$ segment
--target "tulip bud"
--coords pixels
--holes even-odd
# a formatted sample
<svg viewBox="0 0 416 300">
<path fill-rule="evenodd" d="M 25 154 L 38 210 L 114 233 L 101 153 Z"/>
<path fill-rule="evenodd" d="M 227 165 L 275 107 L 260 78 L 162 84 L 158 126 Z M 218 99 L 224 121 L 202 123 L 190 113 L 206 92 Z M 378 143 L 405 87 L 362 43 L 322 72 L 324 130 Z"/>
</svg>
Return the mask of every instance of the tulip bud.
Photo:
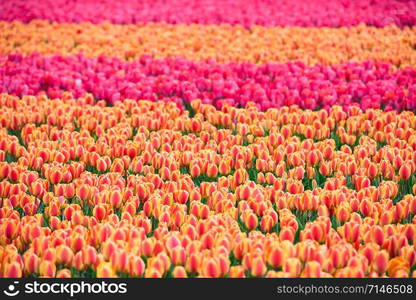
<svg viewBox="0 0 416 300">
<path fill-rule="evenodd" d="M 256 215 L 252 213 L 249 213 L 245 220 L 245 226 L 246 226 L 248 230 L 253 230 L 257 228 L 258 224 L 258 219 Z"/>
<path fill-rule="evenodd" d="M 96 275 L 97 273 L 97 278 L 113 278 L 117 277 L 113 268 L 109 262 L 102 262 L 97 266 Z"/>
<path fill-rule="evenodd" d="M 407 275 L 404 277 L 408 277 L 410 270 L 409 262 L 407 261 L 402 257 L 399 257 L 399 256 L 392 259 L 388 262 L 387 271 L 389 277 L 401 277 L 403 276 L 397 272 L 403 272 Z"/>
<path fill-rule="evenodd" d="M 99 221 L 105 220 L 107 212 L 105 207 L 102 205 L 96 205 L 93 210 L 93 216 Z"/>
<path fill-rule="evenodd" d="M 402 165 L 399 170 L 399 175 L 402 180 L 408 180 L 410 177 L 412 175 L 410 166 L 406 165 Z"/>
<path fill-rule="evenodd" d="M 245 278 L 245 271 L 243 266 L 231 266 L 229 272 L 228 277 L 231 278 Z"/>
<path fill-rule="evenodd" d="M 389 257 L 388 251 L 383 250 L 379 252 L 375 254 L 375 255 L 372 262 L 372 266 L 375 271 L 380 274 L 384 273 L 387 269 Z"/>
<path fill-rule="evenodd" d="M 275 268 L 277 268 L 282 267 L 283 263 L 285 260 L 285 255 L 283 249 L 278 246 L 275 246 L 270 252 L 267 261 L 269 265 Z"/>
<path fill-rule="evenodd" d="M 22 270 L 21 265 L 17 262 L 10 262 L 12 263 L 7 263 L 4 265 L 4 269 L 3 276 L 6 278 L 21 278 L 22 276 Z"/>
<path fill-rule="evenodd" d="M 65 245 L 61 245 L 56 248 L 56 262 L 57 264 L 61 264 L 66 266 L 70 266 L 72 262 L 74 255 L 74 254 L 71 249 L 67 246 Z"/>
<path fill-rule="evenodd" d="M 26 252 L 23 258 L 24 264 L 24 270 L 25 274 L 34 274 L 38 273 L 39 269 L 39 266 L 41 261 L 39 257 L 35 254 Z"/>
<path fill-rule="evenodd" d="M 213 258 L 208 258 L 204 260 L 202 264 L 202 274 L 200 274 L 204 277 L 211 278 L 219 278 L 221 275 L 221 270 L 219 265 L 217 261 Z"/>
<path fill-rule="evenodd" d="M 177 266 L 173 269 L 172 274 L 173 278 L 186 278 L 188 277 L 185 269 L 183 266 Z"/>
<path fill-rule="evenodd" d="M 134 277 L 141 277 L 143 274 L 145 270 L 145 266 L 146 268 L 144 261 L 139 257 L 135 257 L 131 259 L 129 265 L 129 273 Z"/>
<path fill-rule="evenodd" d="M 218 168 L 216 164 L 210 163 L 209 163 L 207 167 L 207 176 L 213 178 L 217 177 L 218 173 Z"/>
<path fill-rule="evenodd" d="M 172 263 L 175 265 L 185 265 L 186 259 L 186 255 L 185 250 L 182 246 L 178 245 L 171 250 L 171 255 Z"/>
<path fill-rule="evenodd" d="M 99 158 L 96 163 L 96 167 L 98 171 L 102 173 L 106 171 L 108 167 L 106 160 L 103 158 Z"/>
<path fill-rule="evenodd" d="M 250 271 L 252 276 L 256 277 L 260 277 L 264 275 L 266 273 L 267 269 L 266 265 L 262 258 L 263 257 L 257 256 L 259 257 L 254 257 L 251 262 L 251 267 Z"/>
<path fill-rule="evenodd" d="M 283 271 L 290 274 L 291 277 L 297 277 L 300 275 L 301 271 L 301 263 L 299 259 L 297 258 L 289 258 L 285 260 L 283 266 Z"/>
<path fill-rule="evenodd" d="M 46 260 L 45 260 L 41 262 L 39 268 L 39 274 L 40 276 L 50 278 L 54 278 L 56 273 L 56 266 L 54 262 Z"/>
<path fill-rule="evenodd" d="M 56 275 L 56 278 L 71 278 L 71 271 L 68 269 L 62 269 L 58 271 Z"/>
</svg>

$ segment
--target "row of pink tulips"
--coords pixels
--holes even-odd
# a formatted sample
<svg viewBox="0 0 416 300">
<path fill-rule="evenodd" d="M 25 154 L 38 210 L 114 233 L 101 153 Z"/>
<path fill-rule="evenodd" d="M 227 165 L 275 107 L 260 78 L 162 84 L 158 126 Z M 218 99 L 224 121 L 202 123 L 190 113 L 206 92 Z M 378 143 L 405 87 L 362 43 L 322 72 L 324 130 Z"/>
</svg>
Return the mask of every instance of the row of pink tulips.
<svg viewBox="0 0 416 300">
<path fill-rule="evenodd" d="M 351 63 L 329 66 L 307 66 L 300 62 L 272 63 L 257 65 L 248 63 L 240 64 L 235 63 L 219 64 L 212 61 L 194 62 L 179 58 L 172 58 L 157 60 L 145 55 L 138 60 L 125 62 L 113 57 L 88 58 L 82 55 L 64 57 L 60 56 L 45 57 L 36 54 L 27 56 L 15 54 L 0 58 L 2 69 L 0 76 L 0 92 L 19 96 L 34 95 L 45 92 L 49 97 L 60 97 L 64 91 L 70 91 L 77 97 L 91 92 L 96 99 L 103 99 L 112 104 L 125 98 L 172 101 L 180 105 L 199 98 L 205 103 L 220 107 L 225 103 L 237 106 L 244 106 L 250 101 L 254 101 L 260 109 L 265 110 L 269 108 L 296 104 L 305 109 L 329 108 L 334 105 L 350 106 L 357 105 L 364 109 L 379 108 L 386 110 L 416 110 L 416 69 L 409 67 L 397 70 L 390 64 L 377 62 Z"/>
<path fill-rule="evenodd" d="M 44 19 L 57 22 L 77 22 L 86 21 L 94 23 L 105 21 L 121 24 L 148 22 L 165 22 L 173 24 L 181 23 L 218 24 L 222 23 L 239 24 L 246 26 L 258 25 L 271 26 L 326 26 L 335 27 L 356 25 L 361 22 L 378 27 L 394 24 L 401 26 L 412 26 L 416 21 L 416 5 L 414 1 L 387 0 L 362 0 L 358 1 L 350 0 L 334 0 L 330 1 L 322 0 L 285 0 L 281 1 L 263 0 L 201 0 L 195 1 L 177 0 L 165 1 L 155 0 L 135 1 L 131 0 L 117 1 L 104 0 L 96 1 L 35 0 L 0 1 L 0 19 L 8 21 L 17 20 L 27 22 L 34 19 Z"/>
</svg>

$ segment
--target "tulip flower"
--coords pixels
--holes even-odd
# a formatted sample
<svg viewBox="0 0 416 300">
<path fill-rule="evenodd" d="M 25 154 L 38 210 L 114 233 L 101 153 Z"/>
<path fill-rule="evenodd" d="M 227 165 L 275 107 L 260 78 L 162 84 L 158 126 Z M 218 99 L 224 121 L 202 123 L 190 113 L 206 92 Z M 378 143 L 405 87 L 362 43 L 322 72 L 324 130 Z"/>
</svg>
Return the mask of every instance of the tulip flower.
<svg viewBox="0 0 416 300">
<path fill-rule="evenodd" d="M 143 274 L 145 270 L 145 264 L 141 258 L 139 257 L 135 257 L 131 259 L 129 265 L 130 270 L 130 274 L 135 277 L 141 277 Z"/>
<path fill-rule="evenodd" d="M 287 258 L 283 265 L 283 271 L 290 274 L 291 277 L 297 277 L 300 275 L 302 266 L 300 260 L 297 258 Z"/>
<path fill-rule="evenodd" d="M 208 258 L 207 260 L 203 261 L 202 266 L 202 274 L 204 277 L 211 278 L 217 278 L 221 276 L 221 272 L 220 267 L 217 261 L 213 258 Z"/>
<path fill-rule="evenodd" d="M 6 278 L 18 278 L 22 277 L 22 270 L 21 265 L 17 262 L 11 262 L 13 263 L 8 263 L 3 266 L 4 270 L 3 272 L 3 276 Z"/>
<path fill-rule="evenodd" d="M 269 255 L 268 260 L 267 260 L 270 266 L 277 268 L 282 267 L 286 257 L 284 252 L 283 249 L 277 246 L 276 246 L 270 251 Z"/>
<path fill-rule="evenodd" d="M 194 111 L 188 111 L 170 101 L 120 99 L 114 106 L 106 106 L 104 99 L 97 102 L 91 94 L 76 98 L 68 92 L 51 99 L 46 95 L 17 97 L 7 94 L 0 94 L 1 113 L 0 150 L 7 152 L 7 160 L 0 163 L 0 272 L 2 277 L 13 276 L 69 277 L 95 274 L 99 277 L 246 277 L 409 277 L 415 261 L 414 197 L 411 193 L 416 149 L 413 145 L 416 124 L 413 111 L 397 111 L 333 104 L 323 109 L 307 110 L 295 105 L 263 110 L 262 106 L 248 100 L 244 107 L 235 107 L 226 98 L 219 107 L 207 100 L 190 101 Z M 307 99 L 304 105 L 311 105 L 315 92 L 325 99 L 327 91 L 288 82 L 295 88 Z M 207 88 L 207 81 L 200 81 L 198 86 L 219 95 L 223 83 L 230 90 L 238 88 L 229 81 Z M 266 101 L 266 96 L 254 85 L 256 92 L 249 97 Z M 365 67 L 382 73 L 382 64 L 368 63 Z M 404 165 L 411 174 L 406 180 L 399 176 Z M 407 73 L 398 68 L 390 72 L 404 72 L 398 83 L 406 80 Z M 244 72 L 253 72 L 262 66 L 247 67 Z M 33 163 L 38 157 L 43 161 L 35 168 Z M 387 91 L 386 98 L 395 99 L 393 93 Z M 361 68 L 362 64 L 351 64 L 349 68 Z M 171 94 L 177 88 L 166 85 Z M 308 68 L 293 63 L 293 68 Z M 361 95 L 366 105 L 372 102 Z M 272 65 L 263 73 L 272 72 Z M 359 93 L 354 88 L 347 93 Z M 189 85 L 190 92 L 197 94 Z"/>
<path fill-rule="evenodd" d="M 264 275 L 266 273 L 267 269 L 266 265 L 262 258 L 260 257 L 254 257 L 251 263 L 251 268 L 250 272 L 252 276 L 256 277 L 260 277 Z"/>
<path fill-rule="evenodd" d="M 400 274 L 399 276 L 399 272 L 403 272 L 407 278 L 410 271 L 409 264 L 403 257 L 396 257 L 392 259 L 391 259 L 388 264 L 387 272 L 390 277 L 399 277 L 403 276 Z"/>
<path fill-rule="evenodd" d="M 56 267 L 55 263 L 48 260 L 45 260 L 41 262 L 39 268 L 39 275 L 43 277 L 47 277 L 51 278 L 55 277 L 57 267 L 56 269 Z"/>
<path fill-rule="evenodd" d="M 177 266 L 173 269 L 172 274 L 174 278 L 186 278 L 188 277 L 185 269 L 183 266 Z"/>
<path fill-rule="evenodd" d="M 388 254 L 384 249 L 376 254 L 375 255 L 373 259 L 372 266 L 375 271 L 380 274 L 383 273 L 387 270 L 388 264 L 389 255 Z"/>
<path fill-rule="evenodd" d="M 114 270 L 109 262 L 101 262 L 97 267 L 97 277 L 100 278 L 112 278 L 116 277 L 115 271 Z"/>
<path fill-rule="evenodd" d="M 57 278 L 71 278 L 71 271 L 68 269 L 62 269 L 58 271 L 56 275 Z"/>
</svg>

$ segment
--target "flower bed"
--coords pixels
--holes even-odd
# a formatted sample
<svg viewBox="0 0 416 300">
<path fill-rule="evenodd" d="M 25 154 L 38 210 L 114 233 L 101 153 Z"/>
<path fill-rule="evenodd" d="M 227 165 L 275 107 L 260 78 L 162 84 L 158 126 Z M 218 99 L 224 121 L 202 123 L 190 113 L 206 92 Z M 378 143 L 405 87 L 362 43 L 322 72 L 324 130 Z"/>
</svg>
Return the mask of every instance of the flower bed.
<svg viewBox="0 0 416 300">
<path fill-rule="evenodd" d="M 278 62 L 301 61 L 308 65 L 331 65 L 350 62 L 362 62 L 368 60 L 391 63 L 399 67 L 416 66 L 416 27 L 408 27 L 401 29 L 395 25 L 379 28 L 362 25 L 351 27 L 329 28 L 274 27 L 253 26 L 247 29 L 240 26 L 220 25 L 205 26 L 196 24 L 186 25 L 171 25 L 155 23 L 139 25 L 121 25 L 105 24 L 95 25 L 86 23 L 76 24 L 59 24 L 42 21 L 34 21 L 28 24 L 17 22 L 0 22 L 0 54 L 6 55 L 12 53 L 31 54 L 35 52 L 44 55 L 73 55 L 81 53 L 88 57 L 96 57 L 102 55 L 120 58 L 127 61 L 137 59 L 144 55 L 150 55 L 155 58 L 180 57 L 196 61 L 214 60 L 219 63 L 230 62 L 247 62 L 259 64 Z"/>
<path fill-rule="evenodd" d="M 91 92 L 95 99 L 102 99 L 111 104 L 127 98 L 138 99 L 172 101 L 181 106 L 199 98 L 205 103 L 213 104 L 219 109 L 224 103 L 244 107 L 248 101 L 254 101 L 261 110 L 295 104 L 308 109 L 329 108 L 334 105 L 340 105 L 346 108 L 352 105 L 358 105 L 362 108 L 381 108 L 385 110 L 416 110 L 416 72 L 414 68 L 397 69 L 388 63 L 351 63 L 329 66 L 307 66 L 300 62 L 280 63 L 270 63 L 262 65 L 233 63 L 225 64 L 218 64 L 212 61 L 204 62 L 195 62 L 183 59 L 153 59 L 148 56 L 143 56 L 138 60 L 126 62 L 113 57 L 87 58 L 81 55 L 64 57 L 60 56 L 46 57 L 38 55 L 23 56 L 19 55 L 10 55 L 6 57 L 0 57 L 1 72 L 0 77 L 0 92 L 16 95 L 35 95 L 44 92 L 51 97 L 61 97 L 64 91 L 71 91 L 77 97 Z"/>
<path fill-rule="evenodd" d="M 416 277 L 416 2 L 399 0 L 232 0 L 172 0 L 112 1 L 17 0 L 0 2 L 0 278 L 35 277 L 214 277 Z"/>
<path fill-rule="evenodd" d="M 106 108 L 104 101 L 95 102 L 91 94 L 76 100 L 66 92 L 61 99 L 49 99 L 44 96 L 19 98 L 4 94 L 0 96 L 0 197 L 0 277 L 40 276 L 44 277 L 97 276 L 192 277 L 298 277 L 402 277 L 415 276 L 416 202 L 415 168 L 416 152 L 416 115 L 409 111 L 401 113 L 351 107 L 346 111 L 335 105 L 329 110 L 302 110 L 295 106 L 259 111 L 253 102 L 240 109 L 225 104 L 221 110 L 194 100 L 184 112 L 173 103 L 127 100 Z"/>
<path fill-rule="evenodd" d="M 93 1 L 89 0 L 79 1 L 53 0 L 16 0 L 12 1 L 1 1 L 0 6 L 0 19 L 8 21 L 20 20 L 26 22 L 36 19 L 42 19 L 57 22 L 71 22 L 76 23 L 84 21 L 95 23 L 106 21 L 119 24 L 125 24 L 147 22 L 165 22 L 173 24 L 183 23 L 214 24 L 224 23 L 233 24 L 240 24 L 247 27 L 254 25 L 275 26 L 300 26 L 317 27 L 326 26 L 333 27 L 357 25 L 362 22 L 372 26 L 381 27 L 391 24 L 396 24 L 402 26 L 413 26 L 416 21 L 416 5 L 414 1 L 387 0 L 362 0 L 358 1 L 350 0 L 311 0 L 307 1 L 297 0 L 270 1 L 240 0 L 200 0 L 196 1 L 176 0 L 165 1 L 157 0 L 146 0 L 136 1 L 132 0 L 114 1 L 109 0 Z"/>
</svg>

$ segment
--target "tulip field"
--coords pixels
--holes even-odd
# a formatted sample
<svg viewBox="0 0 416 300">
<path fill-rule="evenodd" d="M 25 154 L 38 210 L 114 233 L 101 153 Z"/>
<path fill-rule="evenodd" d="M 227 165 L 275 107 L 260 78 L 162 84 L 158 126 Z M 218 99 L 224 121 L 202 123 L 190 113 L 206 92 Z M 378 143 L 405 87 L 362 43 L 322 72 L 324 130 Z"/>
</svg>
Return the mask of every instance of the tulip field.
<svg viewBox="0 0 416 300">
<path fill-rule="evenodd" d="M 0 278 L 33 277 L 83 278 L 96 277 L 142 277 L 209 278 L 263 277 L 272 278 L 305 277 L 416 277 L 416 1 L 384 0 L 281 0 L 118 1 L 6 0 L 0 2 Z"/>
</svg>

